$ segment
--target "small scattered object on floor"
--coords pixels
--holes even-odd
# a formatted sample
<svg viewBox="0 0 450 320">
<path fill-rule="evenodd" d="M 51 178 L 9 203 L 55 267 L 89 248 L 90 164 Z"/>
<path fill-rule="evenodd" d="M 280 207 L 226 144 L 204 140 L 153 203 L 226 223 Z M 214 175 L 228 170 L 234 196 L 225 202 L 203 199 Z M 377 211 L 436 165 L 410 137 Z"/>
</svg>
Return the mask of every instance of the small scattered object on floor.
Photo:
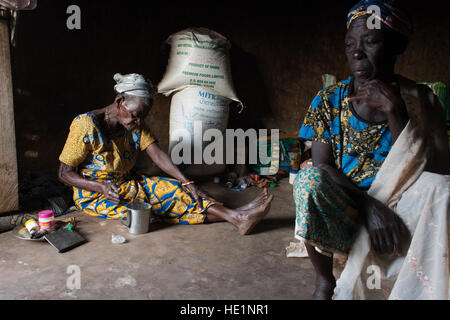
<svg viewBox="0 0 450 320">
<path fill-rule="evenodd" d="M 299 170 L 300 164 L 300 149 L 299 142 L 298 142 L 291 144 L 291 150 L 288 154 L 291 162 L 290 165 L 291 169 L 298 170 Z"/>
<path fill-rule="evenodd" d="M 245 177 L 242 177 L 238 179 L 237 182 L 236 186 L 233 188 L 232 189 L 236 191 L 241 191 L 245 189 L 251 185 Z"/>
<path fill-rule="evenodd" d="M 303 241 L 299 241 L 301 242 L 290 242 L 289 246 L 286 249 L 286 255 L 288 258 L 295 257 L 308 257 L 308 254 L 305 246 Z"/>
<path fill-rule="evenodd" d="M 47 232 L 48 231 L 44 229 L 40 229 L 38 222 L 34 219 L 30 219 L 25 222 L 25 226 L 29 233 L 31 239 L 36 239 L 40 238 L 46 234 Z"/>
<path fill-rule="evenodd" d="M 228 188 L 238 192 L 246 189 L 251 186 L 255 186 L 259 188 L 274 188 L 278 187 L 279 180 L 285 177 L 289 177 L 289 173 L 283 170 L 279 170 L 276 175 L 268 175 L 262 176 L 258 174 L 254 173 L 250 173 L 249 175 L 240 177 L 238 178 L 236 172 L 229 172 L 223 180 L 219 177 L 214 177 L 214 182 Z"/>
<path fill-rule="evenodd" d="M 270 181 L 266 179 L 262 179 L 256 183 L 256 186 L 259 188 L 265 188 L 269 186 L 270 185 Z"/>
<path fill-rule="evenodd" d="M 38 222 L 34 219 L 30 219 L 25 222 L 25 226 L 30 234 L 31 238 L 35 238 L 36 236 L 36 234 L 40 229 Z"/>
<path fill-rule="evenodd" d="M 119 244 L 121 244 L 126 242 L 126 240 L 123 236 L 119 235 L 116 235 L 112 234 L 112 243 Z"/>
<path fill-rule="evenodd" d="M 226 187 L 232 189 L 236 184 L 238 176 L 237 175 L 235 172 L 229 172 L 227 176 L 227 181 L 226 179 L 225 185 Z"/>
<path fill-rule="evenodd" d="M 292 169 L 290 171 L 289 178 L 289 182 L 292 186 L 294 182 L 297 175 L 299 171 L 300 170 L 296 170 Z"/>
<path fill-rule="evenodd" d="M 40 229 L 49 231 L 53 229 L 55 225 L 54 214 L 55 213 L 51 210 L 42 210 L 44 211 L 40 211 L 38 215 L 39 219 L 39 225 Z"/>
<path fill-rule="evenodd" d="M 61 253 L 67 252 L 68 251 L 85 243 L 87 240 L 76 231 L 71 229 L 65 228 L 60 228 L 60 229 L 47 234 L 44 236 L 45 240 L 49 243 Z"/>
<path fill-rule="evenodd" d="M 253 185 L 258 187 L 259 188 L 267 188 L 271 187 L 273 188 L 277 187 L 278 179 L 277 175 L 271 176 L 267 176 L 261 177 L 260 175 L 254 174 L 250 174 L 249 178 L 248 176 L 249 185 Z"/>
<path fill-rule="evenodd" d="M 76 218 L 75 217 L 72 217 L 62 220 L 63 222 L 71 225 L 72 227 L 72 228 L 76 226 L 77 222 Z"/>
<path fill-rule="evenodd" d="M 25 226 L 21 224 L 21 225 L 16 226 L 12 231 L 12 234 L 16 237 L 23 240 L 42 241 L 44 240 L 43 235 L 39 234 L 39 237 L 37 233 L 41 233 L 41 231 L 37 231 L 37 232 L 32 239 L 30 234 Z"/>
<path fill-rule="evenodd" d="M 34 239 L 40 239 L 45 235 L 47 234 L 47 230 L 43 230 L 42 229 L 38 230 L 34 235 L 31 235 L 31 238 Z"/>
<path fill-rule="evenodd" d="M 49 210 L 46 210 L 39 212 L 38 217 L 31 216 L 26 220 L 25 224 L 19 224 L 12 231 L 13 235 L 23 240 L 46 241 L 54 247 L 61 253 L 68 251 L 86 242 L 86 239 L 74 229 L 76 225 L 76 221 L 75 217 L 68 218 L 63 221 L 55 221 L 53 211 Z"/>
</svg>

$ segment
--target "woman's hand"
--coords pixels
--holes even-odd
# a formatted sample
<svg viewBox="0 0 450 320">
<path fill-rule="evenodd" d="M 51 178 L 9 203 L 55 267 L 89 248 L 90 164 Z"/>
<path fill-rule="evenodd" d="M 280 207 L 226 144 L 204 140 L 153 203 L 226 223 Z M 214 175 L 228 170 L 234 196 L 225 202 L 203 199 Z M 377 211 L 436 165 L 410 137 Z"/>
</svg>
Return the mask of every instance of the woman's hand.
<svg viewBox="0 0 450 320">
<path fill-rule="evenodd" d="M 403 246 L 404 242 L 410 237 L 410 233 L 403 221 L 396 213 L 374 198 L 369 199 L 362 210 L 365 224 L 371 240 L 372 247 L 377 254 L 390 254 L 394 253 L 400 257 L 404 249 Z"/>
<path fill-rule="evenodd" d="M 186 186 L 183 188 L 187 188 L 190 192 L 199 206 L 199 208 L 203 209 L 203 200 L 207 200 L 213 202 L 216 204 L 224 205 L 220 202 L 211 197 L 209 194 L 199 187 L 195 186 L 195 184 L 190 184 Z"/>
<path fill-rule="evenodd" d="M 66 164 L 61 162 L 59 167 L 58 174 L 58 178 L 67 185 L 74 186 L 78 188 L 105 195 L 108 201 L 110 201 L 116 204 L 120 203 L 119 189 L 114 183 L 108 182 L 100 182 L 86 179 L 77 172 L 75 167 L 72 167 Z"/>
<path fill-rule="evenodd" d="M 110 182 L 99 182 L 99 190 L 98 192 L 102 193 L 106 198 L 107 200 L 112 202 L 116 204 L 120 203 L 119 189 L 114 183 Z"/>
<path fill-rule="evenodd" d="M 203 210 L 203 199 L 201 195 L 202 194 L 195 185 L 196 184 L 190 184 L 183 187 L 187 189 L 188 189 L 201 210 Z"/>
<path fill-rule="evenodd" d="M 387 117 L 390 132 L 391 132 L 392 143 L 394 143 L 406 125 L 409 119 L 408 111 L 400 93 L 400 88 L 398 83 L 387 84 L 379 80 L 372 80 L 360 85 L 356 94 L 349 98 L 350 101 L 359 103 L 360 101 L 367 104 L 370 107 L 377 109 L 384 113 Z"/>
<path fill-rule="evenodd" d="M 403 101 L 401 97 L 398 84 L 396 83 L 387 84 L 379 80 L 371 80 L 360 85 L 357 92 L 355 96 L 349 97 L 350 101 L 358 103 L 361 101 L 368 104 L 368 105 L 381 111 L 386 114 L 393 114 L 399 112 L 404 112 L 404 110 L 399 110 L 405 108 Z"/>
</svg>

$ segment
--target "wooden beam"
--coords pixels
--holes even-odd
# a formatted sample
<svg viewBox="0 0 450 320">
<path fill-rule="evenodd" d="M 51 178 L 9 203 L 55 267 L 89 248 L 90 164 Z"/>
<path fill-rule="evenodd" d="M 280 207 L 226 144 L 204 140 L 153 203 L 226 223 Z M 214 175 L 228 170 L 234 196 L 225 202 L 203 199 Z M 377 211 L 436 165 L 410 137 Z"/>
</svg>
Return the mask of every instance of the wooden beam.
<svg viewBox="0 0 450 320">
<path fill-rule="evenodd" d="M 6 212 L 18 210 L 19 206 L 18 195 L 18 182 L 17 161 L 14 117 L 13 100 L 13 91 L 11 71 L 10 52 L 10 38 L 8 25 L 8 21 L 0 18 L 0 212 Z"/>
</svg>

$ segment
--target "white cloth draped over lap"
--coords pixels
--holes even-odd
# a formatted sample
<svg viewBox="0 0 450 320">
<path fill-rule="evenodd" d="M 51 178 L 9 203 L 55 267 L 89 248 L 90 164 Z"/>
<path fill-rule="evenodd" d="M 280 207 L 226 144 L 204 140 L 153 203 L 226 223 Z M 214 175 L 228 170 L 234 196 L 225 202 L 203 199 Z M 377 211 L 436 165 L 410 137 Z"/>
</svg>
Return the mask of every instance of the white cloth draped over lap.
<svg viewBox="0 0 450 320">
<path fill-rule="evenodd" d="M 368 193 L 394 210 L 404 221 L 411 233 L 411 239 L 405 256 L 400 257 L 389 255 L 377 255 L 371 250 L 370 239 L 366 228 L 362 226 L 357 234 L 345 267 L 336 285 L 334 299 L 449 299 L 449 260 L 448 256 L 449 240 L 448 220 L 450 189 L 450 176 L 428 172 L 429 156 L 424 150 L 425 139 L 421 139 L 418 126 L 413 124 L 423 120 L 412 117 L 423 114 L 416 109 L 423 107 L 423 99 L 427 100 L 425 112 L 429 114 L 435 112 L 439 115 L 441 106 L 433 95 L 428 94 L 424 97 L 407 79 L 402 78 L 400 83 L 402 96 L 407 106 L 411 119 L 400 134 L 379 171 Z M 445 150 L 442 156 L 448 158 L 448 139 L 443 140 L 441 132 L 431 139 L 434 149 Z M 433 122 L 433 115 L 427 121 Z M 441 122 L 434 125 L 439 126 Z"/>
</svg>

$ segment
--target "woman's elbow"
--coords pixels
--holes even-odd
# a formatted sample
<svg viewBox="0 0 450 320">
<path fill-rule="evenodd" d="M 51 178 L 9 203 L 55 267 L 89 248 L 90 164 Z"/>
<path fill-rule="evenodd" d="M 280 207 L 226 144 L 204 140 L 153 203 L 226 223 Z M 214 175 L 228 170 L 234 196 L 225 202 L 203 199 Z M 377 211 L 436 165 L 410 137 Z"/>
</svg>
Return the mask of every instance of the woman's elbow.
<svg viewBox="0 0 450 320">
<path fill-rule="evenodd" d="M 61 162 L 58 168 L 58 174 L 57 174 L 59 181 L 60 181 L 67 184 L 68 182 L 68 173 L 70 169 L 68 171 L 68 166 Z"/>
<path fill-rule="evenodd" d="M 58 168 L 58 172 L 57 176 L 59 181 L 62 182 L 66 182 L 65 179 L 64 175 L 65 175 L 63 171 L 60 170 L 62 169 Z"/>
</svg>

